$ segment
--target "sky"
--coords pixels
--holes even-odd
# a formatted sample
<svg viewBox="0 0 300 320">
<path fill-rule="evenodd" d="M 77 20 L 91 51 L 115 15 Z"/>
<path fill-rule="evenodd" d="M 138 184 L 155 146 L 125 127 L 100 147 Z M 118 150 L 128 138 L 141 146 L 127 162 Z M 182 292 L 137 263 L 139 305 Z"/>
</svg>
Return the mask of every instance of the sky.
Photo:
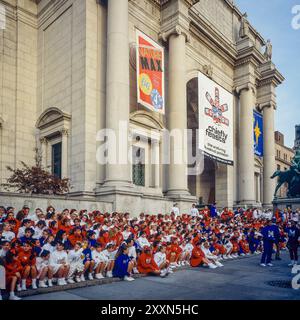
<svg viewBox="0 0 300 320">
<path fill-rule="evenodd" d="M 284 83 L 277 88 L 277 108 L 275 124 L 275 129 L 281 131 L 285 136 L 285 144 L 293 148 L 295 136 L 295 125 L 300 123 L 300 29 L 300 14 L 298 19 L 292 12 L 292 8 L 297 5 L 300 7 L 300 0 L 234 0 L 236 6 L 243 12 L 247 12 L 249 21 L 253 26 L 266 40 L 270 38 L 273 46 L 273 60 L 278 70 L 282 73 L 285 78 Z M 292 24 L 293 19 L 299 21 L 299 30 L 293 29 Z"/>
</svg>

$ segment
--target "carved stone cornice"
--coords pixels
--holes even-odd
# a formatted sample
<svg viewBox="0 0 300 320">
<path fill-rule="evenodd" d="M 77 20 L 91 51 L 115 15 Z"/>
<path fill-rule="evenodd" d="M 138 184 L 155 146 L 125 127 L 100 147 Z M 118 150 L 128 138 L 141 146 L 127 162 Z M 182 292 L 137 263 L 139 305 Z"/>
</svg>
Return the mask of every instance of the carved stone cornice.
<svg viewBox="0 0 300 320">
<path fill-rule="evenodd" d="M 277 106 L 275 102 L 273 101 L 269 101 L 264 103 L 258 104 L 258 109 L 259 107 L 260 111 L 263 111 L 263 109 L 268 108 L 273 108 L 275 111 L 277 108 Z"/>
<path fill-rule="evenodd" d="M 261 77 L 258 83 L 258 86 L 261 87 L 269 85 L 276 87 L 282 83 L 285 79 L 283 75 L 276 69 L 276 67 L 272 61 L 268 61 L 260 66 L 259 70 L 260 68 Z"/>
</svg>

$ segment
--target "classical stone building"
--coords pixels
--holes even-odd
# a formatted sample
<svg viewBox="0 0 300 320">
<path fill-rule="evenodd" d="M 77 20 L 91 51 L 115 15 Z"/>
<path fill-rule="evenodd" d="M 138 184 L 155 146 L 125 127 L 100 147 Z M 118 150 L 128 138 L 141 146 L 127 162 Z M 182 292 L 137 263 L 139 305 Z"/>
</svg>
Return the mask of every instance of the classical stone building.
<svg viewBox="0 0 300 320">
<path fill-rule="evenodd" d="M 300 150 L 300 125 L 296 125 L 295 128 L 295 136 L 294 149 L 295 151 Z"/>
<path fill-rule="evenodd" d="M 293 149 L 285 145 L 284 136 L 281 132 L 277 131 L 275 133 L 275 147 L 276 149 L 275 154 L 276 164 L 277 170 L 284 171 L 289 169 L 291 165 L 291 161 L 294 157 L 295 154 Z M 286 197 L 287 195 L 287 184 L 283 186 L 282 186 L 280 190 L 278 192 L 278 197 Z"/>
<path fill-rule="evenodd" d="M 204 203 L 216 201 L 219 207 L 241 205 L 271 205 L 275 181 L 269 179 L 275 168 L 274 119 L 276 108 L 276 88 L 284 79 L 272 61 L 272 45 L 265 41 L 231 0 L 97 0 L 0 0 L 1 6 L 5 8 L 5 27 L 0 32 L 0 146 L 0 178 L 3 183 L 7 177 L 6 165 L 17 167 L 21 160 L 31 164 L 33 160 L 35 145 L 42 151 L 45 166 L 59 175 L 69 177 L 73 187 L 69 195 L 60 199 L 49 199 L 57 205 L 79 206 L 91 208 L 129 210 L 136 214 L 140 212 L 167 212 L 175 200 L 183 211 L 188 209 L 193 202 L 201 198 Z M 118 130 L 118 123 L 122 121 L 128 124 L 130 143 L 122 147 L 124 152 L 131 153 L 131 147 L 140 154 L 160 159 L 162 147 L 162 133 L 164 129 L 196 129 L 198 125 L 197 114 L 197 104 L 198 72 L 201 72 L 234 95 L 234 166 L 227 166 L 205 157 L 203 174 L 195 176 L 187 176 L 186 164 L 154 165 L 146 164 L 139 167 L 129 164 L 100 164 L 96 161 L 97 149 L 101 143 L 96 138 L 98 131 L 104 128 Z M 137 28 L 165 48 L 165 61 L 166 114 L 162 116 L 137 104 L 135 58 Z M 253 156 L 253 108 L 262 113 L 264 120 L 264 158 Z M 46 200 L 42 198 L 23 197 L 13 194 L 1 193 L 1 201 L 11 204 L 26 201 L 32 206 Z M 176 145 L 171 144 L 171 158 Z"/>
</svg>

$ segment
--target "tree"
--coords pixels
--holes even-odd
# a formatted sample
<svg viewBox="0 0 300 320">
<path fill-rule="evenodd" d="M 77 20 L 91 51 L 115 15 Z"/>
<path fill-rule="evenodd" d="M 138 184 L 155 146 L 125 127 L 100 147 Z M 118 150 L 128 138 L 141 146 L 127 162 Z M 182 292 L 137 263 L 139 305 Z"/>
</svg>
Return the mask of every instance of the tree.
<svg viewBox="0 0 300 320">
<path fill-rule="evenodd" d="M 21 161 L 22 168 L 14 169 L 9 166 L 6 167 L 12 174 L 7 180 L 6 184 L 2 184 L 5 190 L 9 191 L 13 189 L 21 193 L 41 194 L 52 195 L 59 195 L 64 194 L 69 192 L 70 186 L 70 180 L 67 178 L 60 178 L 46 170 L 42 165 L 42 156 L 38 149 L 39 148 L 35 148 L 35 166 L 28 166 L 25 162 Z"/>
</svg>

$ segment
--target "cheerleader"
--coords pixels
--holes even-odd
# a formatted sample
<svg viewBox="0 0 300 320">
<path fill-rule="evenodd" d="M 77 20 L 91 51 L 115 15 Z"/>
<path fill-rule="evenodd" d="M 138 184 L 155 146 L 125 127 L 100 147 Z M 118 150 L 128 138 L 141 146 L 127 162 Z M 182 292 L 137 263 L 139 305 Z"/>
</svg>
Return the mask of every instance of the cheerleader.
<svg viewBox="0 0 300 320">
<path fill-rule="evenodd" d="M 86 248 L 82 251 L 82 253 L 84 257 L 83 262 L 84 268 L 83 272 L 81 276 L 81 280 L 84 281 L 85 281 L 84 273 L 88 272 L 88 278 L 89 280 L 93 280 L 93 275 L 92 273 L 94 269 L 95 263 L 95 262 L 92 257 L 92 252 L 88 241 L 87 240 L 84 241 L 84 245 L 82 246 Z"/>
<path fill-rule="evenodd" d="M 103 249 L 103 254 L 107 257 L 108 261 L 106 271 L 107 269 L 106 276 L 110 278 L 113 277 L 112 271 L 114 266 L 115 260 L 115 256 L 117 252 L 118 251 L 114 249 L 114 245 L 112 244 L 108 244 L 105 249 L 104 251 Z"/>
<path fill-rule="evenodd" d="M 157 251 L 154 255 L 154 260 L 156 264 L 161 271 L 163 276 L 167 275 L 169 273 L 173 273 L 172 269 L 168 267 L 170 263 L 167 259 L 166 254 L 166 246 L 162 246 L 164 245 L 158 247 Z"/>
<path fill-rule="evenodd" d="M 129 251 L 128 254 L 130 258 L 133 263 L 133 272 L 136 274 L 140 273 L 139 272 L 137 268 L 137 253 L 133 237 L 132 237 L 133 235 L 127 239 L 126 242 Z"/>
<path fill-rule="evenodd" d="M 43 250 L 40 255 L 40 256 L 36 258 L 36 266 L 38 274 L 37 277 L 39 280 L 39 288 L 44 288 L 51 287 L 53 286 L 52 282 L 53 274 L 53 270 L 49 263 L 50 256 L 50 252 L 46 250 Z M 48 280 L 48 286 L 45 282 L 46 277 Z"/>
<path fill-rule="evenodd" d="M 6 255 L 5 262 L 4 267 L 5 265 L 6 284 L 9 288 L 10 292 L 9 296 L 9 300 L 20 300 L 20 298 L 15 295 L 15 292 L 16 286 L 18 291 L 22 290 L 21 289 L 20 284 L 21 278 L 22 266 L 19 260 L 18 259 L 16 252 L 12 250 L 10 250 Z"/>
<path fill-rule="evenodd" d="M 150 275 L 154 275 L 163 277 L 166 276 L 165 272 L 162 272 L 157 265 L 152 254 L 151 249 L 150 247 L 146 246 L 145 246 L 138 260 L 138 268 L 139 272 L 145 274 Z"/>
<path fill-rule="evenodd" d="M 131 273 L 133 268 L 133 264 L 128 255 L 129 249 L 128 251 L 128 246 L 124 243 L 123 243 L 116 254 L 114 267 L 113 270 L 113 276 L 122 279 L 126 281 L 134 281 L 135 279 L 131 277 Z"/>
<path fill-rule="evenodd" d="M 32 289 L 37 289 L 37 285 L 36 281 L 37 275 L 36 263 L 36 259 L 31 246 L 31 243 L 27 242 L 23 244 L 22 250 L 18 253 L 18 258 L 22 266 L 22 283 L 21 290 L 27 290 L 26 285 L 27 281 L 31 276 L 32 284 Z"/>
<path fill-rule="evenodd" d="M 192 239 L 190 238 L 186 238 L 186 239 L 183 243 L 181 247 L 182 248 L 183 262 L 184 260 L 186 265 L 190 265 L 190 260 L 192 253 L 194 247 L 192 243 Z"/>
<path fill-rule="evenodd" d="M 83 258 L 84 260 L 82 245 L 80 242 L 76 242 L 74 246 L 74 249 L 70 250 L 68 254 L 68 260 L 70 264 L 70 268 L 68 276 L 67 282 L 71 284 L 75 283 L 73 279 L 74 276 L 77 283 L 81 282 L 81 277 L 83 273 L 84 269 Z M 85 281 L 84 277 L 83 278 Z"/>
<path fill-rule="evenodd" d="M 103 275 L 109 262 L 109 260 L 107 256 L 103 253 L 101 245 L 97 243 L 96 245 L 95 243 L 95 248 L 92 252 L 92 258 L 95 262 L 95 267 L 94 265 L 95 273 L 95 277 L 96 279 L 100 279 L 104 278 L 104 275 Z"/>
<path fill-rule="evenodd" d="M 221 267 L 224 265 L 220 263 L 218 257 L 211 252 L 210 249 L 210 245 L 208 241 L 204 241 L 201 246 L 201 250 L 202 250 L 204 254 L 206 259 L 212 264 L 216 265 L 217 267 Z"/>
<path fill-rule="evenodd" d="M 49 263 L 50 265 L 53 269 L 53 274 L 55 278 L 58 278 L 57 284 L 60 286 L 68 284 L 67 283 L 65 279 L 66 279 L 69 273 L 70 267 L 68 260 L 68 256 L 66 252 L 64 251 L 64 247 L 62 243 L 58 242 L 56 246 L 56 250 L 51 253 Z"/>
</svg>

